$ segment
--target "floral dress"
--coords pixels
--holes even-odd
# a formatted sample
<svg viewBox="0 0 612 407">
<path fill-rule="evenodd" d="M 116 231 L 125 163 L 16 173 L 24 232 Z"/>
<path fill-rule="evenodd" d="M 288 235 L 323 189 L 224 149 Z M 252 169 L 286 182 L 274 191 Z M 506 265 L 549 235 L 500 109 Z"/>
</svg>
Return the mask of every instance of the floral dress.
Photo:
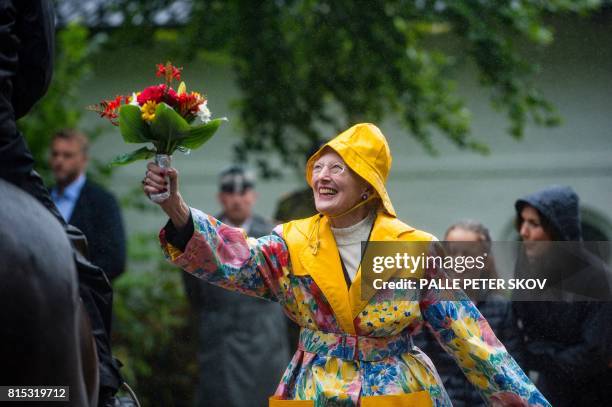
<svg viewBox="0 0 612 407">
<path fill-rule="evenodd" d="M 210 215 L 191 208 L 194 232 L 183 252 L 167 241 L 164 229 L 160 234 L 161 247 L 171 262 L 188 272 L 213 284 L 249 295 L 280 302 L 287 316 L 301 326 L 300 344 L 288 366 L 271 401 L 281 400 L 283 405 L 338 406 L 399 406 L 416 405 L 453 406 L 430 360 L 422 351 L 412 345 L 411 336 L 423 323 L 431 330 L 444 350 L 452 356 L 468 379 L 479 391 L 488 404 L 503 406 L 546 406 L 550 405 L 508 353 L 473 303 L 461 292 L 454 292 L 452 300 L 435 290 L 422 292 L 409 301 L 396 290 L 381 291 L 363 299 L 360 292 L 361 270 L 349 288 L 344 279 L 337 250 L 327 219 L 318 216 L 277 226 L 271 235 L 256 239 L 247 237 L 242 230 L 225 225 Z M 376 218 L 370 241 L 398 240 L 430 241 L 433 236 L 407 226 L 395 218 L 380 212 Z M 309 240 L 316 224 L 317 243 L 313 246 Z"/>
</svg>

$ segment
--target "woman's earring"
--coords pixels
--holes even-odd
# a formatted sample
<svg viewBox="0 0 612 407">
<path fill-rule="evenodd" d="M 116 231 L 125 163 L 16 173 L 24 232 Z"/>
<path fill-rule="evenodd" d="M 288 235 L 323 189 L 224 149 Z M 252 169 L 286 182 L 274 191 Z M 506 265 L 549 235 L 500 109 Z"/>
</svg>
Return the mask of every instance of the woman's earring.
<svg viewBox="0 0 612 407">
<path fill-rule="evenodd" d="M 362 194 L 361 199 L 365 201 L 366 200 L 368 199 L 368 195 L 369 194 L 366 193 Z"/>
</svg>

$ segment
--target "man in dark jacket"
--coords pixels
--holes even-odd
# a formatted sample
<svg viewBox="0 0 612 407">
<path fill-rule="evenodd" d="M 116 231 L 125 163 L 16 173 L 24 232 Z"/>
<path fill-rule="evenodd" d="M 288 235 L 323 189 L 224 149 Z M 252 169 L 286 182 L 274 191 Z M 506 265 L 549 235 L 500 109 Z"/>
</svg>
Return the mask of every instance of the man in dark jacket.
<svg viewBox="0 0 612 407">
<path fill-rule="evenodd" d="M 552 252 L 544 252 L 536 245 L 526 246 L 525 254 L 519 262 L 516 273 L 539 273 L 552 278 L 555 301 L 517 301 L 513 303 L 514 312 L 524 340 L 525 368 L 539 372 L 537 386 L 553 406 L 598 406 L 609 405 L 612 385 L 612 368 L 609 363 L 609 353 L 606 349 L 612 340 L 611 329 L 612 313 L 606 300 L 610 298 L 609 272 L 601 261 L 583 248 L 578 197 L 570 187 L 553 186 L 520 199 L 515 204 L 517 215 L 517 227 L 524 243 L 536 242 L 543 243 L 551 241 L 572 242 L 565 251 L 562 243 Z M 563 287 L 560 291 L 555 287 Z"/>
<path fill-rule="evenodd" d="M 112 357 L 110 349 L 110 334 L 112 299 L 112 291 L 108 280 L 100 268 L 92 264 L 84 257 L 87 251 L 85 238 L 79 230 L 66 224 L 51 199 L 41 179 L 33 169 L 34 161 L 23 136 L 17 129 L 16 120 L 24 116 L 46 92 L 51 79 L 54 50 L 54 15 L 51 0 L 0 0 L 0 177 L 30 193 L 47 208 L 64 227 L 74 247 L 78 248 L 74 253 L 78 273 L 80 294 L 90 319 L 100 362 L 100 400 L 102 404 L 111 399 L 122 382 L 117 366 Z"/>
<path fill-rule="evenodd" d="M 269 397 L 274 393 L 289 360 L 286 320 L 279 304 L 246 296 L 211 285 L 187 273 L 183 273 L 188 296 L 197 313 L 200 340 L 198 357 L 200 377 L 196 405 L 203 407 L 219 407 L 267 406 Z M 256 238 L 269 234 L 273 228 L 269 222 L 251 211 L 256 200 L 254 175 L 241 166 L 232 166 L 221 173 L 219 179 L 219 198 L 223 211 L 217 218 L 228 225 L 244 229 L 248 236 Z"/>
<path fill-rule="evenodd" d="M 55 185 L 51 190 L 52 198 L 65 221 L 79 228 L 86 236 L 89 246 L 89 253 L 92 262 L 102 268 L 111 281 L 124 272 L 126 258 L 125 235 L 120 208 L 114 196 L 104 188 L 88 179 L 86 173 L 89 157 L 89 143 L 87 137 L 82 133 L 73 129 L 65 129 L 56 133 L 52 139 L 49 163 L 55 179 Z"/>
</svg>

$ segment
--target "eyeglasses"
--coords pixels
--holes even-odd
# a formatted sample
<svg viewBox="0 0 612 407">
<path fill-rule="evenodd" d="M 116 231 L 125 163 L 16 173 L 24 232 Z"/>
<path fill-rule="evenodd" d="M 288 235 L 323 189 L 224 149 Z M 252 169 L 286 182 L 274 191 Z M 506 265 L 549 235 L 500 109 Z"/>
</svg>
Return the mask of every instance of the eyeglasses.
<svg viewBox="0 0 612 407">
<path fill-rule="evenodd" d="M 334 162 L 328 164 L 316 163 L 313 167 L 312 171 L 313 175 L 318 175 L 322 173 L 324 168 L 327 167 L 331 175 L 340 175 L 345 171 L 346 167 L 345 165 L 339 162 Z"/>
</svg>

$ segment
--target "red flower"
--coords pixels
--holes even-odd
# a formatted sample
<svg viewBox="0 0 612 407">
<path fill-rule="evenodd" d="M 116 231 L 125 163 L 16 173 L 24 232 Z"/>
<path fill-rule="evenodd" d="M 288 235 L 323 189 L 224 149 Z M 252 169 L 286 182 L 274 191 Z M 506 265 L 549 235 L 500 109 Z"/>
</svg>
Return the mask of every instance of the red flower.
<svg viewBox="0 0 612 407">
<path fill-rule="evenodd" d="M 164 96 L 163 101 L 172 107 L 176 107 L 179 103 L 179 98 L 175 90 L 171 88 L 169 88 L 167 92 Z M 162 85 L 160 86 L 164 86 L 166 85 Z"/>
<path fill-rule="evenodd" d="M 156 85 L 145 88 L 137 97 L 137 100 L 140 106 L 144 105 L 148 101 L 154 101 L 157 103 L 161 102 L 164 94 L 165 85 Z"/>
<path fill-rule="evenodd" d="M 173 107 L 178 106 L 179 100 L 178 95 L 174 89 L 170 88 L 166 91 L 166 85 L 162 84 L 145 88 L 137 97 L 138 104 L 142 106 L 148 101 L 154 101 L 157 103 L 164 102 L 169 105 Z"/>
<path fill-rule="evenodd" d="M 170 64 L 170 61 L 165 64 L 157 64 L 157 70 L 156 75 L 159 77 L 165 76 L 167 83 L 174 79 L 180 82 L 180 75 L 182 68 L 178 68 Z"/>
</svg>

